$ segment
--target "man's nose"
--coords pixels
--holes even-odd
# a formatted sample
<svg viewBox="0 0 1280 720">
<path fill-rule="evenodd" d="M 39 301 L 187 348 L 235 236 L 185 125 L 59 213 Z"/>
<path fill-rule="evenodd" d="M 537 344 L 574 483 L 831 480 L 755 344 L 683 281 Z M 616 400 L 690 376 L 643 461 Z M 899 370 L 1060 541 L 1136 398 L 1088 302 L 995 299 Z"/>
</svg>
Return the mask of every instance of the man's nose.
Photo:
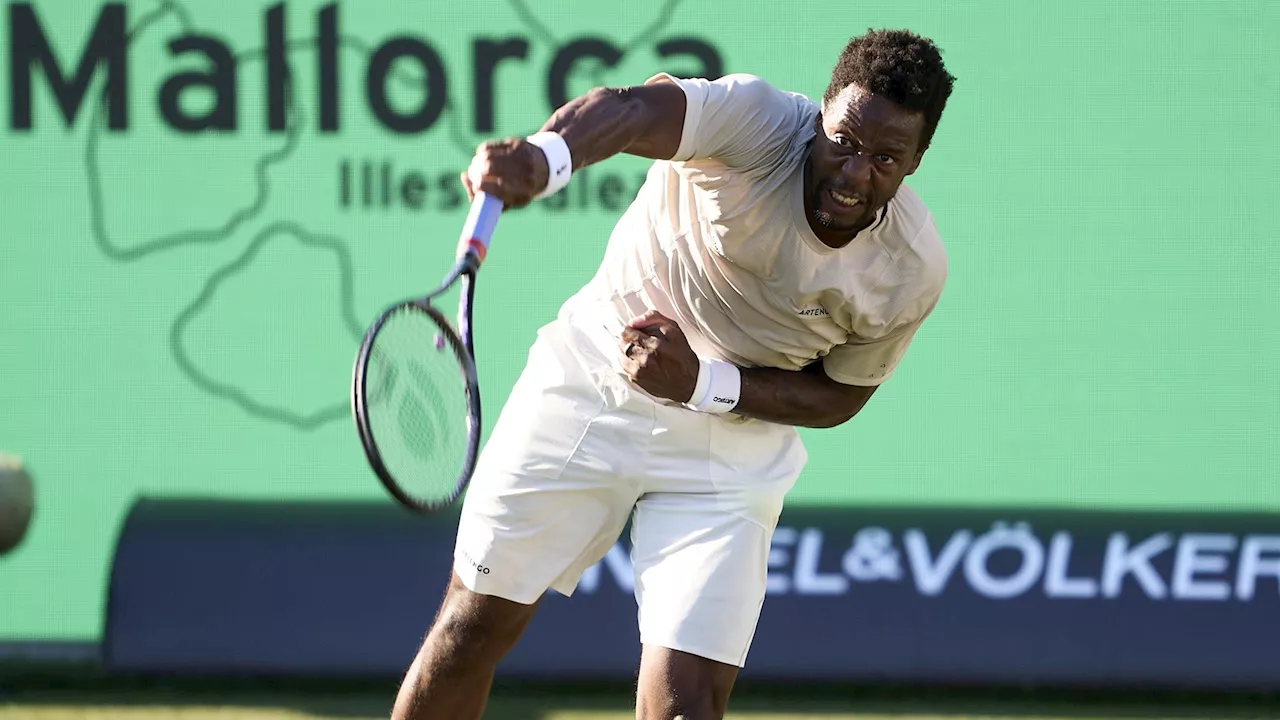
<svg viewBox="0 0 1280 720">
<path fill-rule="evenodd" d="M 870 153 L 865 151 L 856 151 L 846 158 L 841 168 L 841 173 L 845 180 L 855 189 L 863 191 L 869 188 L 871 180 L 872 159 Z"/>
</svg>

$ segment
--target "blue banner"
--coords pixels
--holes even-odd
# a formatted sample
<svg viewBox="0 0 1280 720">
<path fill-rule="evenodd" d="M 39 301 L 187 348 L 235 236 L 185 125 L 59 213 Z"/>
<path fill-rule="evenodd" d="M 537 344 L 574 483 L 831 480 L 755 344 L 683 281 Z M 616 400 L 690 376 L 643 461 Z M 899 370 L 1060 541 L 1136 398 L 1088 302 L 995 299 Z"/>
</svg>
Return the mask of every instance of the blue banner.
<svg viewBox="0 0 1280 720">
<path fill-rule="evenodd" d="M 1280 688 L 1280 520 L 1265 514 L 1143 514 L 1030 510 L 794 509 L 784 512 L 769 558 L 769 594 L 743 676 L 778 680 L 1258 689 Z M 110 669 L 129 672 L 395 676 L 406 669 L 437 608 L 450 572 L 456 515 L 423 520 L 388 505 L 144 500 L 135 505 L 120 540 L 112 573 L 104 651 Z M 499 669 L 503 676 L 552 679 L 633 678 L 639 651 L 632 573 L 624 535 L 616 546 L 584 575 L 571 599 L 549 593 L 526 633 Z"/>
</svg>

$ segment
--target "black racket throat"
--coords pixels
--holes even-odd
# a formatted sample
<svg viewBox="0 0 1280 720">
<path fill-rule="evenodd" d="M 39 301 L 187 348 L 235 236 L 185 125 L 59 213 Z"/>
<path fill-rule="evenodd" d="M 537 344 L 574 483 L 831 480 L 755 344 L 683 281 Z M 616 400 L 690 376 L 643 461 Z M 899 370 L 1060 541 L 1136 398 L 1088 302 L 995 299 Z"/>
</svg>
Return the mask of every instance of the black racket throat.
<svg viewBox="0 0 1280 720">
<path fill-rule="evenodd" d="M 461 274 L 460 279 L 462 286 L 461 300 L 459 311 L 459 321 L 458 334 L 468 354 L 474 363 L 474 343 L 472 329 L 472 309 L 475 290 L 476 268 L 472 266 Z M 473 258 L 469 254 L 467 258 Z"/>
<path fill-rule="evenodd" d="M 472 331 L 472 308 L 474 297 L 476 277 L 480 261 L 473 255 L 468 253 L 456 263 L 437 289 L 422 299 L 422 303 L 428 304 L 451 289 L 455 283 L 461 283 L 461 297 L 459 305 L 457 335 L 470 356 L 474 361 L 474 343 Z"/>
</svg>

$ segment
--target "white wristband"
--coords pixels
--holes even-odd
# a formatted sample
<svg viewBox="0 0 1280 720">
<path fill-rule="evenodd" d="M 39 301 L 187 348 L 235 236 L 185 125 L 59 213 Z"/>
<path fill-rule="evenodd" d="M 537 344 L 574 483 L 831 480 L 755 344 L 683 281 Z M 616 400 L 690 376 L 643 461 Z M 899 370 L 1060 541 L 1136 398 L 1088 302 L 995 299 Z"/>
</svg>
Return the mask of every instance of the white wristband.
<svg viewBox="0 0 1280 720">
<path fill-rule="evenodd" d="M 554 132 L 545 131 L 526 137 L 527 141 L 537 146 L 543 151 L 548 163 L 548 184 L 535 198 L 542 198 L 552 195 L 567 185 L 572 174 L 572 157 L 568 145 L 560 135 Z"/>
<path fill-rule="evenodd" d="M 710 386 L 712 371 L 707 360 L 700 358 L 698 375 L 696 381 L 694 390 L 686 405 L 692 409 L 698 409 L 698 407 L 704 400 Z"/>
<path fill-rule="evenodd" d="M 741 381 L 740 369 L 736 365 L 717 359 L 700 358 L 699 372 L 694 391 L 687 405 L 691 408 L 700 412 L 719 414 L 732 411 L 739 402 Z"/>
</svg>

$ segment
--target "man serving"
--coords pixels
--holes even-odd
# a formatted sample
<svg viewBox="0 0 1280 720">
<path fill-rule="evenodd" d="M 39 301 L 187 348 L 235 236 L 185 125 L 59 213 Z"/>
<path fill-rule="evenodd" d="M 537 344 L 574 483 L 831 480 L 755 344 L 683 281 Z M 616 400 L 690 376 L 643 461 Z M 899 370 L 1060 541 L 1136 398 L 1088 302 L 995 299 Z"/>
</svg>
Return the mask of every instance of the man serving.
<svg viewBox="0 0 1280 720">
<path fill-rule="evenodd" d="M 908 31 L 871 31 L 850 41 L 839 57 L 820 105 L 751 75 L 733 74 L 712 81 L 659 75 L 640 86 L 596 89 L 563 105 L 534 136 L 484 143 L 462 179 L 469 193 L 487 191 L 515 209 L 561 189 L 576 171 L 622 152 L 655 160 L 638 195 L 616 224 L 597 274 L 542 329 L 482 453 L 462 508 L 453 575 L 438 615 L 401 687 L 393 717 L 402 720 L 480 718 L 498 662 L 517 640 L 547 589 L 570 595 L 583 572 L 602 558 L 630 519 L 641 644 L 637 717 L 646 720 L 722 718 L 739 668 L 745 663 L 765 595 L 767 554 L 784 499 L 808 459 L 796 427 L 832 428 L 852 419 L 893 371 L 940 296 L 946 276 L 946 257 L 931 213 L 903 180 L 920 166 L 955 82 L 932 42 Z"/>
</svg>

